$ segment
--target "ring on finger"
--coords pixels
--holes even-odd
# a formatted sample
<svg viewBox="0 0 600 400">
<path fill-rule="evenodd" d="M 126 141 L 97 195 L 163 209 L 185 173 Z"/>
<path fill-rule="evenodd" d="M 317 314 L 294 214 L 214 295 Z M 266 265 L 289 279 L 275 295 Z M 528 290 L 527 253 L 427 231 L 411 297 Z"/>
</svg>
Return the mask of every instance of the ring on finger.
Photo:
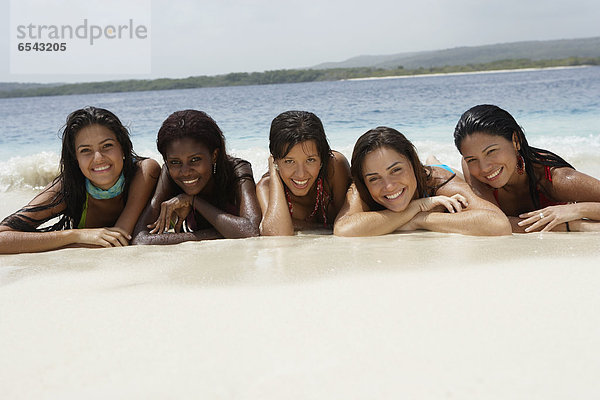
<svg viewBox="0 0 600 400">
<path fill-rule="evenodd" d="M 539 214 L 539 218 L 542 219 L 544 218 L 544 216 L 543 212 L 540 212 Z"/>
</svg>

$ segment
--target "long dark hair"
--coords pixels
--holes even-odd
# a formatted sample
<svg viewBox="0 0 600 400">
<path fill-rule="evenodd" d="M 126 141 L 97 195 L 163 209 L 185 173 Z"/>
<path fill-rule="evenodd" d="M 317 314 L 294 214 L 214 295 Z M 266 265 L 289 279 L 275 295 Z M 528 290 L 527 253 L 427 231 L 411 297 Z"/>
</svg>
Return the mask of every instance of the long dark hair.
<svg viewBox="0 0 600 400">
<path fill-rule="evenodd" d="M 456 126 L 454 133 L 454 140 L 456 148 L 461 152 L 461 146 L 463 139 L 472 134 L 478 132 L 496 136 L 500 136 L 512 143 L 514 133 L 516 135 L 516 139 L 520 147 L 519 153 L 523 158 L 525 162 L 525 168 L 527 175 L 530 194 L 532 200 L 536 208 L 539 208 L 539 196 L 537 196 L 537 185 L 540 178 L 535 174 L 534 164 L 539 164 L 552 167 L 562 167 L 575 168 L 559 156 L 549 151 L 529 146 L 522 127 L 518 124 L 511 114 L 497 106 L 484 104 L 475 106 L 463 113 Z"/>
<path fill-rule="evenodd" d="M 311 140 L 315 141 L 318 153 L 322 164 L 319 173 L 320 177 L 326 178 L 329 162 L 332 156 L 332 152 L 326 137 L 322 122 L 314 113 L 306 111 L 296 111 L 292 110 L 281 113 L 273 119 L 270 130 L 269 139 L 269 147 L 271 155 L 277 160 L 285 157 L 296 144 L 306 141 Z"/>
<path fill-rule="evenodd" d="M 60 189 L 52 199 L 50 203 L 37 206 L 26 206 L 2 222 L 14 229 L 22 231 L 48 231 L 70 229 L 78 225 L 81 217 L 86 197 L 85 178 L 80 168 L 76 157 L 75 138 L 80 130 L 91 125 L 101 125 L 112 131 L 121 146 L 124 155 L 123 170 L 125 182 L 122 198 L 126 201 L 130 185 L 137 169 L 136 160 L 142 159 L 133 150 L 132 143 L 127 129 L 115 114 L 105 109 L 90 106 L 73 111 L 67 118 L 66 123 L 62 129 L 62 145 L 59 174 L 51 183 L 50 188 L 54 187 L 60 183 L 62 184 Z M 45 220 L 37 220 L 21 214 L 21 212 L 37 212 L 59 206 L 63 201 L 66 206 L 57 223 L 50 227 L 39 229 L 33 227 L 54 218 L 53 216 Z"/>
<path fill-rule="evenodd" d="M 351 162 L 351 173 L 355 184 L 363 200 L 369 206 L 371 210 L 379 210 L 385 208 L 373 200 L 365 184 L 363 175 L 363 165 L 366 155 L 379 148 L 386 147 L 394 150 L 408 159 L 412 166 L 415 176 L 417 184 L 417 194 L 419 198 L 431 195 L 438 187 L 433 188 L 429 187 L 428 182 L 431 172 L 429 168 L 422 165 L 420 161 L 414 146 L 402 133 L 392 128 L 386 127 L 378 127 L 368 131 L 359 137 L 354 147 Z"/>
<path fill-rule="evenodd" d="M 217 190 L 215 194 L 215 198 L 218 204 L 222 206 L 229 202 L 234 203 L 235 196 L 235 192 L 229 189 L 232 183 L 234 174 L 232 165 L 226 152 L 225 137 L 215 121 L 205 112 L 196 110 L 182 110 L 173 113 L 166 118 L 158 132 L 157 139 L 157 146 L 158 150 L 166 161 L 167 156 L 166 151 L 169 144 L 176 140 L 184 138 L 190 138 L 202 144 L 212 153 L 218 149 L 216 163 L 216 173 L 214 177 Z"/>
</svg>

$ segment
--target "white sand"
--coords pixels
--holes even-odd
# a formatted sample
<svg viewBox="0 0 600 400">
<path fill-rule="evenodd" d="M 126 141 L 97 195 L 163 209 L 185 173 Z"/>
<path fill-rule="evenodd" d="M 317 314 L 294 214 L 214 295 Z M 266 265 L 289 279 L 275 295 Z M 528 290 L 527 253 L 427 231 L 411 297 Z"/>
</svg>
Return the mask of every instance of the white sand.
<svg viewBox="0 0 600 400">
<path fill-rule="evenodd" d="M 113 249 L 69 249 L 38 254 L 0 255 L 0 391 L 2 399 L 162 399 L 166 398 L 265 399 L 484 398 L 513 399 L 596 398 L 600 393 L 600 290 L 600 236 L 593 234 L 535 234 L 498 238 L 477 238 L 424 232 L 351 239 L 312 234 L 286 238 L 261 238 Z M 0 210 L 3 216 L 25 203 L 15 193 L 0 195 Z"/>
<path fill-rule="evenodd" d="M 420 233 L 372 238 L 348 239 L 307 234 L 291 238 L 262 238 L 99 250 L 70 249 L 38 254 L 0 256 L 0 390 L 3 399 L 61 398 L 90 399 L 122 398 L 303 399 L 440 398 L 591 398 L 600 394 L 600 316 L 599 236 L 591 234 L 537 234 L 498 238 L 479 238 L 431 233 Z"/>
</svg>

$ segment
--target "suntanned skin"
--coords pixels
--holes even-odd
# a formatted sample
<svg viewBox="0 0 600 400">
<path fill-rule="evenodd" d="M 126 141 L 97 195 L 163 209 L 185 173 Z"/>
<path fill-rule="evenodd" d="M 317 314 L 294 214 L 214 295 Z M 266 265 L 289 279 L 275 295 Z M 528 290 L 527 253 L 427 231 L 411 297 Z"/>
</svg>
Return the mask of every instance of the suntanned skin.
<svg viewBox="0 0 600 400">
<path fill-rule="evenodd" d="M 282 177 L 283 171 L 277 169 L 274 158 L 270 156 L 269 163 L 269 174 L 263 177 L 257 184 L 257 194 L 262 212 L 261 235 L 270 236 L 288 236 L 293 235 L 294 231 L 315 228 L 322 228 L 324 223 L 308 221 L 305 220 L 313 212 L 316 200 L 316 178 L 320 167 L 316 165 L 313 171 L 305 172 L 301 169 L 291 174 L 289 179 L 285 178 L 292 187 L 290 195 L 293 207 L 293 216 L 290 214 L 284 190 L 284 184 Z M 332 201 L 327 210 L 327 218 L 330 222 L 334 220 L 342 206 L 350 179 L 350 170 L 348 160 L 340 153 L 333 150 L 324 184 L 325 189 L 331 187 L 331 195 Z M 294 183 L 288 180 L 299 175 L 312 176 L 312 187 L 297 191 L 300 195 L 293 193 L 297 188 L 293 187 Z M 296 160 L 298 164 L 315 157 L 314 149 L 303 156 L 299 152 L 297 157 L 303 160 Z M 286 162 L 284 158 L 281 162 Z M 321 162 L 319 158 L 317 164 Z"/>
<path fill-rule="evenodd" d="M 176 140 L 168 147 L 166 161 L 153 197 L 140 218 L 134 232 L 132 244 L 175 244 L 183 242 L 223 238 L 241 238 L 259 235 L 260 211 L 254 182 L 248 179 L 240 180 L 234 190 L 239 204 L 239 216 L 231 214 L 212 205 L 210 201 L 214 196 L 216 190 L 225 190 L 216 187 L 212 168 L 217 156 L 217 150 L 211 154 L 205 146 L 190 138 Z M 191 232 L 181 232 L 182 224 L 192 208 L 214 227 Z M 241 173 L 252 176 L 252 171 L 249 165 Z M 175 223 L 174 232 L 167 232 L 173 220 Z"/>
<path fill-rule="evenodd" d="M 160 167 L 156 161 L 147 159 L 138 162 L 139 168 L 130 187 L 127 201 L 124 208 L 121 194 L 113 199 L 99 200 L 88 197 L 87 228 L 48 232 L 21 232 L 4 225 L 0 225 L 0 250 L 1 254 L 47 251 L 67 247 L 115 247 L 128 245 L 136 222 L 151 195 L 159 175 Z M 28 204 L 33 206 L 49 203 L 56 193 L 60 191 L 63 182 L 59 182 L 55 185 L 50 184 Z M 41 220 L 58 215 L 64 210 L 65 204 L 61 203 L 57 207 L 34 213 L 25 213 L 30 217 Z"/>
<path fill-rule="evenodd" d="M 386 209 L 379 211 L 372 211 L 362 199 L 354 183 L 348 191 L 345 202 L 336 220 L 334 227 L 334 234 L 342 236 L 371 236 L 406 230 L 424 229 L 433 231 L 471 235 L 506 235 L 511 233 L 509 222 L 501 211 L 492 204 L 476 196 L 466 183 L 456 176 L 437 190 L 436 196 L 425 198 L 416 198 L 415 186 L 408 177 L 414 173 L 407 158 L 394 151 L 378 153 L 375 149 L 372 156 L 381 158 L 373 168 L 364 167 L 365 179 L 373 179 L 372 185 L 383 184 L 385 189 L 382 193 L 371 193 L 376 201 L 379 200 Z M 431 181 L 443 182 L 451 178 L 453 174 L 440 167 L 432 167 Z M 368 186 L 370 192 L 377 190 Z M 369 156 L 364 159 L 366 165 Z M 391 200 L 385 201 L 386 195 Z"/>
<path fill-rule="evenodd" d="M 540 179 L 537 185 L 545 195 L 557 203 L 571 203 L 536 209 L 530 195 L 527 172 L 520 174 L 516 171 L 516 151 L 520 148 L 515 137 L 511 142 L 499 136 L 482 133 L 474 133 L 463 140 L 461 147 L 463 158 L 462 166 L 465 180 L 480 197 L 495 204 L 494 189 L 497 189 L 499 207 L 509 218 L 513 231 L 520 233 L 538 231 L 565 231 L 567 221 L 571 231 L 600 231 L 600 181 L 583 173 L 567 167 L 550 168 L 552 180 Z M 534 164 L 536 176 L 545 177 L 544 165 Z M 486 177 L 493 176 L 491 180 Z"/>
</svg>

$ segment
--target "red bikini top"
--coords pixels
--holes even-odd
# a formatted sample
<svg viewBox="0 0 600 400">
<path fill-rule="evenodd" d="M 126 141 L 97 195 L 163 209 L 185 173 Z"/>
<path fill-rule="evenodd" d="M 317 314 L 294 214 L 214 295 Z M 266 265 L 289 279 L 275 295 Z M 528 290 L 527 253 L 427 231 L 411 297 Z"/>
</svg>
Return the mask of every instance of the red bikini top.
<svg viewBox="0 0 600 400">
<path fill-rule="evenodd" d="M 538 190 L 537 192 L 540 206 L 540 208 L 544 208 L 550 206 L 568 204 L 563 202 L 556 202 L 547 198 L 542 191 Z M 550 166 L 544 166 L 544 174 L 546 179 L 550 182 L 552 182 L 552 179 Z M 494 189 L 493 194 L 497 204 L 499 205 L 498 194 L 498 189 Z"/>
</svg>

